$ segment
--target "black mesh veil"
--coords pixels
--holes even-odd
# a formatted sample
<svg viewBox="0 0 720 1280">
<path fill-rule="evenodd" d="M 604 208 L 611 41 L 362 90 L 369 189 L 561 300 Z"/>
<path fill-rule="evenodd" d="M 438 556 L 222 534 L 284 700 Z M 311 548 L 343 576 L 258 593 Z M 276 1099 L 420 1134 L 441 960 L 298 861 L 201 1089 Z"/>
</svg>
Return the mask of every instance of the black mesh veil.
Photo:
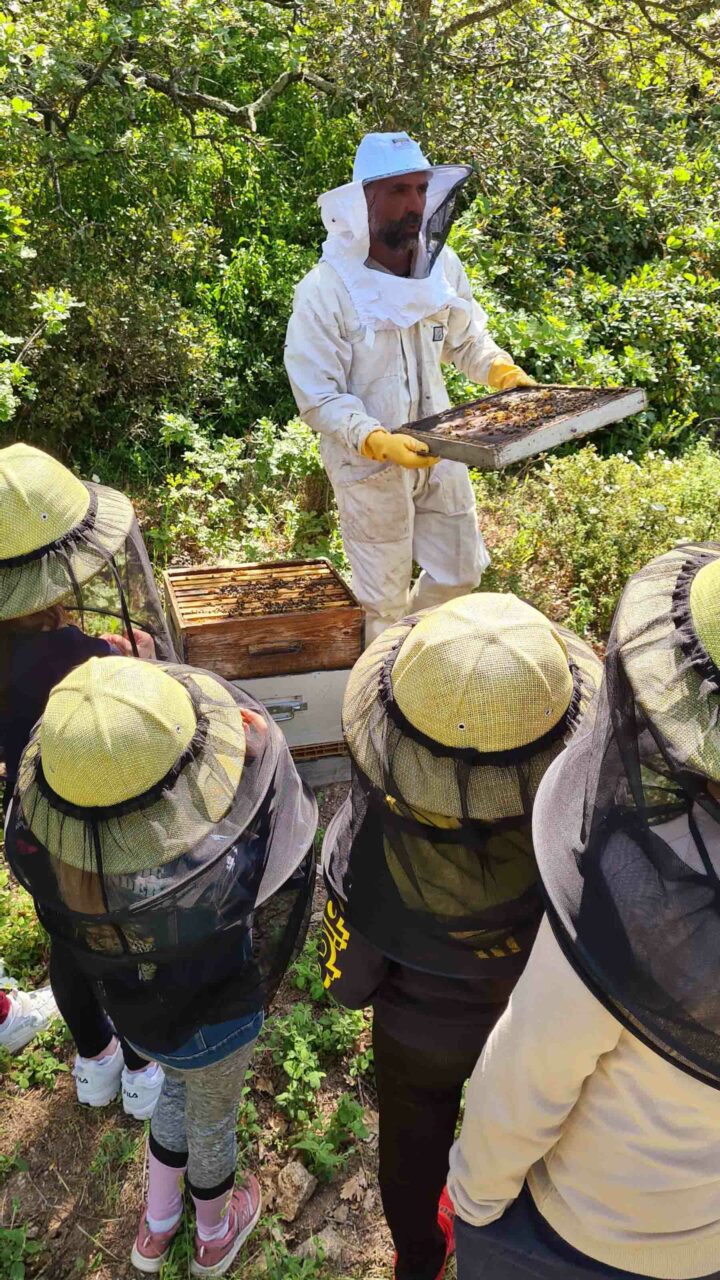
<svg viewBox="0 0 720 1280">
<path fill-rule="evenodd" d="M 314 876 L 313 842 L 317 819 L 316 801 L 300 781 L 281 732 L 251 696 L 196 668 L 166 665 L 164 670 L 181 682 L 190 695 L 197 720 L 196 734 L 169 774 L 143 795 L 109 808 L 93 810 L 70 805 L 54 792 L 43 773 L 38 729 L 24 754 L 8 822 L 7 852 L 13 871 L 34 898 L 40 919 L 52 936 L 70 945 L 87 975 L 101 986 L 103 1002 L 124 1036 L 158 1053 L 179 1047 L 201 1024 L 224 1022 L 268 1004 L 287 965 L 304 936 Z M 259 715 L 262 722 L 245 725 L 245 756 L 239 783 L 232 764 L 231 716 L 244 708 Z"/>
<path fill-rule="evenodd" d="M 20 556 L 0 559 L 0 619 L 18 619 L 61 603 L 72 620 L 85 630 L 96 634 L 138 628 L 147 632 L 154 638 L 157 658 L 171 660 L 176 656 L 165 620 L 146 549 L 130 502 L 120 492 L 88 482 L 89 505 L 83 518 L 60 539 Z"/>
<path fill-rule="evenodd" d="M 473 171 L 468 165 L 440 165 L 427 169 L 428 190 L 425 212 L 414 257 L 411 275 L 413 279 L 425 279 L 430 275 L 447 240 L 456 215 L 456 206 L 458 197 Z M 387 178 L 396 177 L 401 180 L 403 175 L 391 174 Z M 367 186 L 382 179 L 374 178 Z"/>
<path fill-rule="evenodd" d="M 417 255 L 412 276 L 430 275 L 447 240 L 455 218 L 457 200 L 471 173 L 470 167 L 461 166 L 441 166 L 435 169 L 428 194 L 428 212 L 423 226 L 421 250 Z"/>
<path fill-rule="evenodd" d="M 396 656 L 418 619 L 407 618 L 384 633 L 359 660 L 348 688 L 343 711 L 344 730 L 352 761 L 352 785 L 349 797 L 328 828 L 323 846 L 323 867 L 328 890 L 343 907 L 347 921 L 388 956 L 416 968 L 447 976 L 474 977 L 487 962 L 494 977 L 516 972 L 520 956 L 525 957 L 543 910 L 531 834 L 531 808 L 542 776 L 590 709 L 602 673 L 599 661 L 578 637 L 558 627 L 569 654 L 574 689 L 566 714 L 547 736 L 520 749 L 492 754 L 443 747 L 420 734 L 404 718 L 393 698 L 391 675 Z"/>
<path fill-rule="evenodd" d="M 709 786 L 720 783 L 720 670 L 695 631 L 689 600 L 698 574 L 720 558 L 720 544 L 685 544 L 647 565 L 627 586 L 614 620 L 595 724 L 580 735 L 548 773 L 536 802 L 533 837 L 547 898 L 549 916 L 559 942 L 587 985 L 626 1027 L 665 1058 L 708 1084 L 720 1086 L 720 805 Z M 720 600 L 718 596 L 715 629 L 720 634 Z"/>
</svg>

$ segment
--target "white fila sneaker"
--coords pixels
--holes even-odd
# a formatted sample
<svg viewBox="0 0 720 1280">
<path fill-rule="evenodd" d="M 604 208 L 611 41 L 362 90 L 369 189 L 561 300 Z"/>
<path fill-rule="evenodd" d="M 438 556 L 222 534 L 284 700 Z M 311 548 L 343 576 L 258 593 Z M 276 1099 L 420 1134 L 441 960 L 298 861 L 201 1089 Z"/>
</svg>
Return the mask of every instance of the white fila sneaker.
<svg viewBox="0 0 720 1280">
<path fill-rule="evenodd" d="M 75 1078 L 78 1102 L 84 1105 L 96 1107 L 106 1106 L 115 1099 L 120 1091 L 124 1062 L 121 1045 L 118 1043 L 114 1053 L 101 1059 L 86 1059 L 77 1054 L 72 1073 Z"/>
<path fill-rule="evenodd" d="M 125 1113 L 139 1120 L 151 1118 L 163 1086 L 164 1072 L 158 1064 L 150 1063 L 145 1069 L 131 1073 L 125 1066 L 122 1073 L 122 1100 Z"/>
<path fill-rule="evenodd" d="M 47 986 L 36 991 L 28 992 L 12 989 L 6 991 L 11 1005 L 10 1013 L 0 1025 L 0 1047 L 11 1053 L 17 1053 L 27 1045 L 38 1033 L 47 1029 L 52 1019 L 58 1016 L 58 1010 L 51 989 Z"/>
</svg>

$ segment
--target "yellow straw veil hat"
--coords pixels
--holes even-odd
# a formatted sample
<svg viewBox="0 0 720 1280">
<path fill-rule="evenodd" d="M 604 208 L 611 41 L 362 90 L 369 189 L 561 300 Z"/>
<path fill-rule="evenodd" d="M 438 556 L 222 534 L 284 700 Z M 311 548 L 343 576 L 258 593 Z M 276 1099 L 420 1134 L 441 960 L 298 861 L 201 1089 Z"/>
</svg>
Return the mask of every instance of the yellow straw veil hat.
<svg viewBox="0 0 720 1280">
<path fill-rule="evenodd" d="M 243 772 L 247 740 L 240 707 L 222 681 L 206 672 L 120 657 L 93 658 L 73 671 L 52 691 L 45 712 L 21 761 L 17 795 L 33 835 L 61 862 L 83 869 L 88 869 L 87 826 L 97 822 L 103 828 L 103 869 L 107 875 L 123 875 L 172 861 L 202 841 L 232 806 Z"/>
<path fill-rule="evenodd" d="M 344 732 L 351 756 L 370 784 L 402 799 L 408 806 L 450 818 L 493 821 L 523 813 L 546 768 L 564 744 L 600 683 L 601 664 L 588 645 L 513 595 L 481 592 L 457 599 L 390 627 L 364 652 L 351 673 L 343 708 Z M 457 777 L 458 762 L 464 764 L 467 792 L 461 799 Z M 392 761 L 387 760 L 387 725 L 394 727 Z"/>
<path fill-rule="evenodd" d="M 74 585 L 86 583 L 121 549 L 134 523 L 133 505 L 123 494 L 100 485 L 85 483 L 50 455 L 22 442 L 0 449 L 0 620 L 20 618 L 41 611 L 66 598 Z"/>
<path fill-rule="evenodd" d="M 623 666 L 637 703 L 672 756 L 676 764 L 720 782 L 720 543 L 681 545 L 654 560 L 629 580 L 616 614 L 615 630 Z"/>
</svg>

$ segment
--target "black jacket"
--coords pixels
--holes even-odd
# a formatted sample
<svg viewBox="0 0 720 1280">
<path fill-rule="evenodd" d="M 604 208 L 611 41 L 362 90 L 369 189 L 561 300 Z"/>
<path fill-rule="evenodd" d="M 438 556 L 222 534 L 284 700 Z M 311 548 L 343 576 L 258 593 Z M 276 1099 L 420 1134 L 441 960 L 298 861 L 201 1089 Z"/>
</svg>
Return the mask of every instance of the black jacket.
<svg viewBox="0 0 720 1280">
<path fill-rule="evenodd" d="M 502 1013 L 528 958 L 531 943 L 516 955 L 514 971 L 494 978 L 490 972 L 478 978 L 444 977 L 393 961 L 345 922 L 341 906 L 330 896 L 325 910 L 319 954 L 325 989 L 342 1005 L 349 1008 L 373 1007 L 375 1017 L 392 1037 L 416 1049 L 437 1049 L 439 1043 L 450 1052 L 481 1052 L 489 1033 Z"/>
</svg>

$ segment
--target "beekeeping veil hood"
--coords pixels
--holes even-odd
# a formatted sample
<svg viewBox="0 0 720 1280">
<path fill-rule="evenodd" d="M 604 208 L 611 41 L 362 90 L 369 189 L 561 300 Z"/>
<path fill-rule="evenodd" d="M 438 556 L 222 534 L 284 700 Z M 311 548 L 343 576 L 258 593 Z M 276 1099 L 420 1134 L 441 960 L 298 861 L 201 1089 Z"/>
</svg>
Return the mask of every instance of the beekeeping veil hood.
<svg viewBox="0 0 720 1280">
<path fill-rule="evenodd" d="M 160 1051 L 178 1047 L 203 1024 L 225 1022 L 268 1003 L 302 933 L 313 881 L 314 861 L 311 850 L 318 815 L 314 799 L 299 779 L 282 733 L 251 697 L 208 672 L 185 666 L 107 657 L 92 659 L 69 674 L 52 691 L 46 709 L 22 757 L 6 838 L 7 854 L 16 876 L 34 897 L 39 916 L 51 935 L 71 948 L 84 972 L 102 986 L 103 1001 L 120 1031 L 137 1044 Z"/>
<path fill-rule="evenodd" d="M 615 615 L 594 728 L 576 739 L 548 774 L 540 790 L 534 816 L 534 839 L 552 924 L 565 953 L 590 989 L 630 1031 L 679 1068 L 716 1087 L 720 1086 L 720 805 L 709 787 L 720 785 L 720 543 L 682 545 L 648 564 L 629 581 Z"/>
<path fill-rule="evenodd" d="M 343 727 L 353 766 L 351 794 L 328 828 L 323 849 L 325 881 L 353 927 L 392 958 L 416 968 L 449 976 L 472 977 L 489 964 L 495 977 L 516 972 L 518 954 L 526 955 L 543 910 L 530 829 L 531 808 L 542 776 L 591 709 L 602 666 L 587 645 L 511 594 L 477 593 L 408 618 L 385 631 L 363 654 L 350 676 L 343 708 Z"/>
<path fill-rule="evenodd" d="M 53 457 L 22 442 L 0 449 L 0 621 L 20 619 L 60 603 L 83 628 L 97 632 L 138 627 L 152 635 L 158 658 L 175 657 L 147 554 L 131 502 L 122 493 L 99 484 L 83 482 Z"/>
<path fill-rule="evenodd" d="M 369 133 L 360 144 L 355 158 L 352 182 L 328 192 L 319 198 L 323 222 L 328 232 L 321 257 L 337 271 L 347 288 L 360 320 L 372 335 L 376 330 L 408 327 L 448 306 L 467 310 L 470 304 L 460 297 L 446 278 L 441 254 L 452 224 L 457 195 L 472 171 L 469 166 L 431 166 L 418 144 L 405 133 Z M 429 184 L 426 207 L 411 279 L 371 269 L 366 264 L 371 249 L 365 186 L 376 180 L 427 170 Z"/>
</svg>

